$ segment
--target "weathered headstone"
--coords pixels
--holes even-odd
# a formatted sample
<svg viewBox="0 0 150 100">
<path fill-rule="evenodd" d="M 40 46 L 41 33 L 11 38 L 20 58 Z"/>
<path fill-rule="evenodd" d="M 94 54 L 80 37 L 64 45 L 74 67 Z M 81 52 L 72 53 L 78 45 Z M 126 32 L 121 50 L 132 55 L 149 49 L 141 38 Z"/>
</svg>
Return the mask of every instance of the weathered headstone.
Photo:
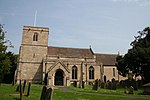
<svg viewBox="0 0 150 100">
<path fill-rule="evenodd" d="M 143 87 L 144 91 L 143 94 L 147 94 L 150 95 L 150 83 L 146 83 L 148 84 L 144 84 Z"/>
<path fill-rule="evenodd" d="M 125 94 L 129 94 L 129 91 L 127 87 L 126 88 L 124 92 Z"/>
<path fill-rule="evenodd" d="M 138 82 L 136 81 L 134 81 L 134 86 L 133 86 L 135 91 L 138 91 Z"/>
<path fill-rule="evenodd" d="M 107 89 L 111 89 L 111 86 L 112 84 L 109 80 L 107 87 Z"/>
<path fill-rule="evenodd" d="M 112 83 L 116 81 L 114 80 L 116 79 L 112 78 Z"/>
<path fill-rule="evenodd" d="M 16 89 L 16 91 L 20 91 L 20 89 L 19 84 Z"/>
<path fill-rule="evenodd" d="M 40 100 L 45 100 L 47 90 L 46 86 L 43 86 L 41 95 Z"/>
<path fill-rule="evenodd" d="M 45 100 L 52 100 L 52 88 L 49 88 L 46 92 Z"/>
<path fill-rule="evenodd" d="M 116 82 L 112 82 L 111 88 L 112 90 L 116 90 L 117 88 L 117 83 Z"/>
<path fill-rule="evenodd" d="M 77 81 L 74 81 L 73 84 L 74 87 L 77 87 Z"/>
<path fill-rule="evenodd" d="M 105 83 L 103 81 L 101 84 L 101 88 L 105 89 L 103 88 L 105 88 Z"/>
<path fill-rule="evenodd" d="M 20 81 L 20 87 L 19 85 L 20 89 L 20 100 L 22 100 L 22 90 L 21 79 Z"/>
<path fill-rule="evenodd" d="M 98 90 L 98 79 L 96 79 L 93 86 L 93 90 Z"/>
<path fill-rule="evenodd" d="M 98 84 L 100 88 L 101 84 L 101 80 L 100 78 L 98 83 L 100 84 Z"/>
<path fill-rule="evenodd" d="M 31 95 L 30 94 L 30 90 L 31 84 L 30 81 L 28 87 L 27 96 Z"/>
<path fill-rule="evenodd" d="M 84 88 L 84 83 L 86 82 L 82 81 L 82 88 Z"/>
<path fill-rule="evenodd" d="M 134 90 L 133 86 L 130 86 L 129 89 L 129 94 L 134 94 Z"/>
<path fill-rule="evenodd" d="M 26 84 L 26 80 L 24 80 L 23 89 L 23 94 L 25 89 Z"/>
</svg>

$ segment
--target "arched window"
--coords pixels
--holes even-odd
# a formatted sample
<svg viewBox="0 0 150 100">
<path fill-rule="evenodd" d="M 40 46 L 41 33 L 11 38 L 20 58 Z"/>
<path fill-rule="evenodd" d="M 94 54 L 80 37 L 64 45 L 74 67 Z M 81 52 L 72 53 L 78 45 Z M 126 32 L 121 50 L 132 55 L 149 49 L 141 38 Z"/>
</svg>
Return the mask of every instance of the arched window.
<svg viewBox="0 0 150 100">
<path fill-rule="evenodd" d="M 74 65 L 72 68 L 72 79 L 77 79 L 77 67 Z"/>
<path fill-rule="evenodd" d="M 95 67 L 91 66 L 89 68 L 89 79 L 94 79 L 94 68 Z"/>
<path fill-rule="evenodd" d="M 113 68 L 113 75 L 115 78 L 115 68 Z"/>
<path fill-rule="evenodd" d="M 33 37 L 33 41 L 38 41 L 38 33 L 34 33 Z"/>
</svg>

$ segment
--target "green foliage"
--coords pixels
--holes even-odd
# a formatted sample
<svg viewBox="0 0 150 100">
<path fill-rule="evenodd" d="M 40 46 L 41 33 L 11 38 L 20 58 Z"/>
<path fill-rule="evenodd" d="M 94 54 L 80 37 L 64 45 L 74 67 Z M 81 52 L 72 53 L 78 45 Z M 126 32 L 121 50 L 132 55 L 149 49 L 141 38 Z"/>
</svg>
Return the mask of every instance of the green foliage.
<svg viewBox="0 0 150 100">
<path fill-rule="evenodd" d="M 18 56 L 13 54 L 13 53 L 9 51 L 10 52 L 7 52 L 7 48 L 10 47 L 12 47 L 11 42 L 8 40 L 6 40 L 5 35 L 6 32 L 4 30 L 2 25 L 0 23 L 0 83 L 3 82 L 9 83 L 12 82 L 15 70 L 16 70 L 17 62 L 17 58 Z"/>
<path fill-rule="evenodd" d="M 119 71 L 119 74 L 123 75 L 121 76 L 126 76 L 129 72 L 129 70 L 133 72 L 136 76 L 141 75 L 146 83 L 149 82 L 150 82 L 150 73 L 149 75 L 150 71 L 150 28 L 148 27 L 143 30 L 144 31 L 138 31 L 139 35 L 135 37 L 135 39 L 131 44 L 132 48 L 128 50 L 128 53 L 123 56 L 125 57 L 121 56 L 118 56 L 117 59 L 117 64 L 116 64 Z"/>
</svg>

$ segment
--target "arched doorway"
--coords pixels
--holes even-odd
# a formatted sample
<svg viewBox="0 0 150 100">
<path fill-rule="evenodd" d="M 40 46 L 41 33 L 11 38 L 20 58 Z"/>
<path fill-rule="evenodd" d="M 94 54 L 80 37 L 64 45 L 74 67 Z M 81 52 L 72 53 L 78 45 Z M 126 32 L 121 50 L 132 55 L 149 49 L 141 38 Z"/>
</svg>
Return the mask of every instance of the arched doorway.
<svg viewBox="0 0 150 100">
<path fill-rule="evenodd" d="M 63 83 L 64 79 L 63 74 L 64 72 L 60 69 L 58 69 L 55 74 L 55 83 L 53 84 L 63 86 L 64 84 Z"/>
</svg>

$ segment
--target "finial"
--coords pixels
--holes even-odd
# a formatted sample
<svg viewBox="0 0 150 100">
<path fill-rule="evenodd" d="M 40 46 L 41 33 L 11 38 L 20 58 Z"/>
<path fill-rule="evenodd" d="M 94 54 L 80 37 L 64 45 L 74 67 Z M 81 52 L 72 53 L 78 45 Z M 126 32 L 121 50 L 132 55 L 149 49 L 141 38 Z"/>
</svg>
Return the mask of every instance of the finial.
<svg viewBox="0 0 150 100">
<path fill-rule="evenodd" d="M 91 50 L 91 45 L 89 45 L 89 46 Z"/>
</svg>

